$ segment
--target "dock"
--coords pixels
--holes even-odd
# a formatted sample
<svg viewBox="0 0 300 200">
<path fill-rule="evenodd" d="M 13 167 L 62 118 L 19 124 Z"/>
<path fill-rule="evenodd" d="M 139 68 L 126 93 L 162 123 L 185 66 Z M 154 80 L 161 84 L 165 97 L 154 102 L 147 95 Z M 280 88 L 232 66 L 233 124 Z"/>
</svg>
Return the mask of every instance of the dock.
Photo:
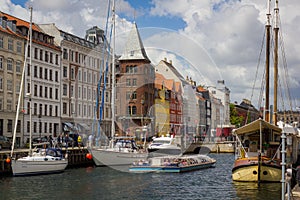
<svg viewBox="0 0 300 200">
<path fill-rule="evenodd" d="M 67 148 L 62 148 L 62 152 L 64 155 L 68 152 L 68 164 L 67 168 L 81 167 L 88 166 L 93 166 L 94 164 L 93 160 L 91 159 L 86 158 L 86 154 L 89 153 L 88 149 L 85 147 L 71 147 Z M 5 175 L 11 175 L 12 173 L 11 167 L 11 163 L 6 163 L 6 159 L 10 157 L 11 150 L 1 150 L 0 153 L 0 176 Z M 27 156 L 29 152 L 29 149 L 17 149 L 13 152 L 15 157 L 20 157 Z"/>
</svg>

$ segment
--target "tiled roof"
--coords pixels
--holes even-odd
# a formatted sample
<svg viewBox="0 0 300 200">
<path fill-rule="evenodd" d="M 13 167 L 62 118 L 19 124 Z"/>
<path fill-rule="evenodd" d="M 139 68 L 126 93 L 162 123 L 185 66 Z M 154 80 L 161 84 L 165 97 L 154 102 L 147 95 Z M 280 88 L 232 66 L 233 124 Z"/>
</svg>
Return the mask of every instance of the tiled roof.
<svg viewBox="0 0 300 200">
<path fill-rule="evenodd" d="M 11 20 L 16 20 L 17 23 L 15 24 L 18 26 L 23 26 L 29 28 L 30 24 L 29 22 L 23 20 L 16 17 L 10 15 L 6 13 L 0 12 L 0 16 L 2 17 L 3 16 L 7 17 L 8 20 L 13 21 Z M 41 32 L 41 31 L 33 22 L 32 26 L 32 30 L 34 31 Z"/>
<path fill-rule="evenodd" d="M 149 58 L 148 58 L 142 42 L 138 29 L 136 23 L 134 23 L 132 28 L 129 34 L 129 36 L 125 45 L 125 48 L 119 60 L 146 60 L 150 62 Z"/>
</svg>

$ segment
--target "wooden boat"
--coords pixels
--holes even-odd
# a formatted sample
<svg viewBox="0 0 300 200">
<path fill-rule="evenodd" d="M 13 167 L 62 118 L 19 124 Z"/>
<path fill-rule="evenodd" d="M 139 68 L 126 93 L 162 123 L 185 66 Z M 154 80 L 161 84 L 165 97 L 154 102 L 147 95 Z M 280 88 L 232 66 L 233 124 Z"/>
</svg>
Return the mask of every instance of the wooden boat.
<svg viewBox="0 0 300 200">
<path fill-rule="evenodd" d="M 212 167 L 216 162 L 216 160 L 209 157 L 209 156 L 198 154 L 194 155 L 174 156 L 165 156 L 148 158 L 147 160 L 139 160 L 135 162 L 129 167 L 129 171 L 132 172 L 176 172 L 176 173 L 192 171 Z"/>
<path fill-rule="evenodd" d="M 273 109 L 269 104 L 269 90 L 270 56 L 271 38 L 270 34 L 271 30 L 270 16 L 271 18 L 270 7 L 270 0 L 268 0 L 266 32 L 266 47 L 265 78 L 264 76 L 265 84 L 265 97 L 264 114 L 263 119 L 258 119 L 253 122 L 235 130 L 233 133 L 236 137 L 236 157 L 232 171 L 232 178 L 234 181 L 257 182 L 279 182 L 283 180 L 282 173 L 284 170 L 286 162 L 284 156 L 281 156 L 281 144 L 284 148 L 285 146 L 284 140 L 281 140 L 282 133 L 286 134 L 285 127 L 279 128 L 277 125 L 277 113 L 278 79 L 278 33 L 279 29 L 278 25 L 279 19 L 279 14 L 278 1 L 275 2 L 274 14 L 274 92 L 274 100 Z M 292 143 L 297 144 L 297 139 L 292 138 L 290 146 L 291 147 Z M 290 161 L 290 165 L 295 161 Z M 297 152 L 294 153 L 296 156 Z"/>
<path fill-rule="evenodd" d="M 273 125 L 261 119 L 259 119 L 247 125 L 235 130 L 234 133 L 237 139 L 236 148 L 236 157 L 232 171 L 232 178 L 234 181 L 265 182 L 279 182 L 281 179 L 281 169 L 280 148 L 280 144 L 281 128 Z"/>
</svg>

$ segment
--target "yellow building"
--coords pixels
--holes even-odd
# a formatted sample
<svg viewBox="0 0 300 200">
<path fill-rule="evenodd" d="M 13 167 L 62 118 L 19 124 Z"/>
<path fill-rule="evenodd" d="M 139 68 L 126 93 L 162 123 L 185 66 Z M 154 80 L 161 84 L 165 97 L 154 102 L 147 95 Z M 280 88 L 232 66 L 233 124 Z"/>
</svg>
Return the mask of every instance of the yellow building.
<svg viewBox="0 0 300 200">
<path fill-rule="evenodd" d="M 170 128 L 170 96 L 169 91 L 164 83 L 168 80 L 166 80 L 163 75 L 156 73 L 155 76 L 155 120 L 156 118 L 155 125 L 155 130 L 156 136 L 162 136 L 162 135 L 166 136 L 169 134 Z"/>
</svg>

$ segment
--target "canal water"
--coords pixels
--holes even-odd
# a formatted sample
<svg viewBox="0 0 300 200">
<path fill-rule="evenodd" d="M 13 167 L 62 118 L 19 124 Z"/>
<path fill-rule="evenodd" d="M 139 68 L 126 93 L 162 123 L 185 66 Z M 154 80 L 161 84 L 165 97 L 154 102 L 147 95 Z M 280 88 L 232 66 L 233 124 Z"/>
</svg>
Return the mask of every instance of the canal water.
<svg viewBox="0 0 300 200">
<path fill-rule="evenodd" d="M 202 170 L 184 173 L 152 173 L 138 174 L 121 172 L 107 167 L 93 167 L 73 169 L 67 169 L 64 173 L 51 175 L 24 177 L 4 177 L 0 178 L 0 200 L 20 199 L 24 200 L 43 199 L 78 199 L 82 200 L 87 199 L 112 200 L 187 200 L 214 199 L 219 200 L 230 199 L 249 199 L 276 200 L 281 198 L 281 183 L 269 183 L 263 184 L 258 188 L 257 184 L 253 183 L 236 183 L 231 180 L 231 170 L 234 158 L 234 154 L 208 154 L 217 160 L 216 167 Z"/>
</svg>

